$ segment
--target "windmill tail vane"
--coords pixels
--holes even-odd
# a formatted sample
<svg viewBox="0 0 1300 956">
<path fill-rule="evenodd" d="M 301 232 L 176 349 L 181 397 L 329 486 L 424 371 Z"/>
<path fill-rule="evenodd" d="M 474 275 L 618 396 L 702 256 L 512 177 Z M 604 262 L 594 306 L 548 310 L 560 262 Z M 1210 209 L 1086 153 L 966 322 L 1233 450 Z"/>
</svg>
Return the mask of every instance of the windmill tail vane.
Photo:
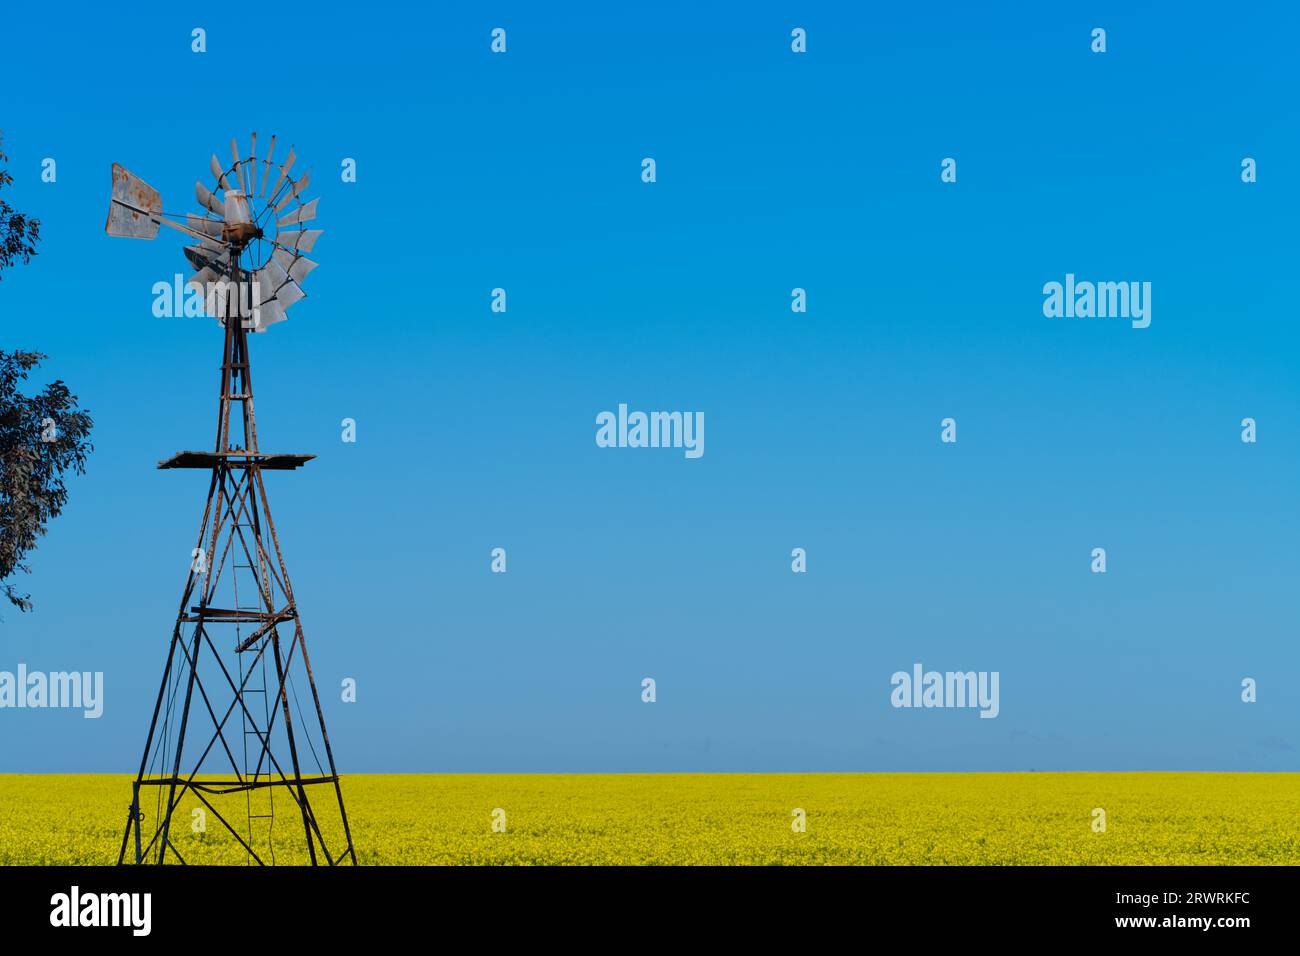
<svg viewBox="0 0 1300 956">
<path fill-rule="evenodd" d="M 206 311 L 224 326 L 217 429 L 212 451 L 182 451 L 159 463 L 161 469 L 199 469 L 211 475 L 195 547 L 183 556 L 189 564 L 139 768 L 132 787 L 118 863 L 250 864 L 305 863 L 330 866 L 357 860 L 337 770 L 298 609 L 264 483 L 263 472 L 296 470 L 314 455 L 262 453 L 258 445 L 248 335 L 285 319 L 288 308 L 305 297 L 301 284 L 317 263 L 307 257 L 322 231 L 302 228 L 316 216 L 317 200 L 304 200 L 309 175 L 293 178 L 294 150 L 283 163 L 274 161 L 275 139 L 258 159 L 256 133 L 246 157 L 233 139 L 231 166 L 211 157 L 212 190 L 198 180 L 195 190 L 202 214 L 165 213 L 159 192 L 120 165 L 114 165 L 107 233 L 112 236 L 154 240 L 163 224 L 194 240 L 183 252 L 196 271 L 190 281 L 207 289 Z M 255 292 L 246 311 L 236 290 L 247 283 Z"/>
</svg>

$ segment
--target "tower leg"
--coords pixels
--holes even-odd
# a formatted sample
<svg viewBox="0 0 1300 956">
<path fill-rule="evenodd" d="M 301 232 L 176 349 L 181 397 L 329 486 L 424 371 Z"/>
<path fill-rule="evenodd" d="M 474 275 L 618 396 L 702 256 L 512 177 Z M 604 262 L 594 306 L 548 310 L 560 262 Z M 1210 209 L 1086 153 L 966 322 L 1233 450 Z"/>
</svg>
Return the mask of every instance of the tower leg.
<svg viewBox="0 0 1300 956">
<path fill-rule="evenodd" d="M 177 741 L 172 775 L 164 817 L 161 823 L 158 863 L 163 864 L 169 838 L 170 826 L 175 800 L 175 791 L 180 772 L 180 768 L 194 685 L 197 677 L 198 657 L 202 627 L 201 623 L 195 626 L 194 637 L 194 651 L 190 659 L 190 667 L 183 713 Z"/>
<path fill-rule="evenodd" d="M 279 688 L 279 694 L 283 709 L 285 728 L 290 750 L 291 762 L 298 794 L 298 799 L 303 821 L 305 835 L 312 865 L 317 865 L 315 845 L 312 834 L 312 824 L 309 814 L 309 806 L 302 782 L 302 776 L 287 698 L 286 682 L 287 678 L 283 665 L 279 642 L 278 629 L 272 629 L 270 636 L 272 644 Z"/>
</svg>

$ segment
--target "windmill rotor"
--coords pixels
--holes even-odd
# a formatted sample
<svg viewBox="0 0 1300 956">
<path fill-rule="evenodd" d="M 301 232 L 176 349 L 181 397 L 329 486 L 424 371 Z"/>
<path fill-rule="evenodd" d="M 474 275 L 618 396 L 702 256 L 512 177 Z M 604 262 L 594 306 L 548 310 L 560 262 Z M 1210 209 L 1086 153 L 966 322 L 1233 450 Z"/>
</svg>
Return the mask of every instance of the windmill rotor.
<svg viewBox="0 0 1300 956">
<path fill-rule="evenodd" d="M 306 297 L 302 282 L 319 263 L 307 257 L 323 230 L 304 227 L 316 218 L 318 198 L 307 200 L 310 170 L 295 178 L 292 171 L 298 157 L 292 146 L 283 162 L 275 160 L 276 136 L 272 136 L 265 155 L 258 157 L 256 132 L 252 133 L 250 153 L 242 155 L 237 139 L 231 139 L 231 163 L 227 166 L 213 153 L 209 160 L 210 186 L 201 179 L 195 181 L 195 198 L 201 211 L 181 216 L 163 211 L 160 193 L 126 168 L 114 163 L 111 203 L 106 231 L 111 236 L 154 239 L 162 224 L 181 232 L 194 241 L 182 250 L 195 271 L 186 284 L 198 284 L 204 291 L 206 312 L 224 325 L 229 319 L 238 317 L 252 331 L 260 332 L 285 319 L 289 308 Z M 229 295 L 230 285 L 248 284 L 236 298 Z"/>
</svg>

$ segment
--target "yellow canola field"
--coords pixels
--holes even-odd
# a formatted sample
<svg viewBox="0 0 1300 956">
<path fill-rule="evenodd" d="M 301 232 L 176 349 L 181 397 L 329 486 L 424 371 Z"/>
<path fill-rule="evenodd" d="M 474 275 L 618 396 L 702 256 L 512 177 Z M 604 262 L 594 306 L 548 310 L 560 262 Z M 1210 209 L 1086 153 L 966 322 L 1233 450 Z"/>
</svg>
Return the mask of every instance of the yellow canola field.
<svg viewBox="0 0 1300 956">
<path fill-rule="evenodd" d="M 361 864 L 759 864 L 1300 864 L 1300 773 L 1144 773 L 471 775 L 345 775 L 342 788 Z M 0 864 L 102 864 L 116 862 L 130 798 L 130 777 L 115 775 L 0 775 Z M 244 852 L 211 817 L 201 834 L 191 827 L 192 797 L 181 802 L 173 832 L 177 848 L 192 862 L 244 863 Z M 302 821 L 282 794 L 265 837 L 280 863 L 304 861 Z M 333 789 L 321 786 L 310 791 L 329 845 L 339 847 L 337 827 L 326 823 Z M 221 814 L 248 827 L 243 796 L 227 798 Z"/>
</svg>

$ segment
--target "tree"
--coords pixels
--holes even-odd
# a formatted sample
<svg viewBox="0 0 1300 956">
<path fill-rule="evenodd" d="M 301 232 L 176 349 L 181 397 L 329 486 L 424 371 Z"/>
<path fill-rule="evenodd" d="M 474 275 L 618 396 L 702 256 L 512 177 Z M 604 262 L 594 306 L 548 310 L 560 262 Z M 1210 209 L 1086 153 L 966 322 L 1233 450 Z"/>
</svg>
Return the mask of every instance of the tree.
<svg viewBox="0 0 1300 956">
<path fill-rule="evenodd" d="M 36 253 L 35 245 L 39 238 L 40 221 L 14 210 L 4 199 L 0 197 L 0 279 L 4 269 L 12 265 L 15 259 L 20 259 L 25 265 Z M 12 177 L 4 168 L 0 166 L 0 190 L 12 183 Z M 0 163 L 6 162 L 8 158 L 0 148 Z M 0 147 L 3 141 L 0 134 Z"/>
<path fill-rule="evenodd" d="M 7 600 L 24 612 L 31 607 L 30 595 L 17 593 L 9 579 L 16 573 L 27 573 L 26 557 L 45 533 L 48 522 L 60 514 L 68 497 L 63 476 L 70 470 L 81 473 L 93 447 L 89 439 L 93 420 L 62 381 L 56 380 L 34 395 L 24 395 L 18 388 L 47 356 L 32 351 L 0 352 L 0 585 Z M 35 252 L 35 244 L 39 236 L 39 221 L 13 210 L 6 201 L 0 200 L 0 273 L 16 261 L 27 263 Z M 0 167 L 0 189 L 13 182 L 7 171 Z M 8 158 L 0 151 L 0 163 Z"/>
<path fill-rule="evenodd" d="M 62 381 L 55 380 L 34 396 L 23 395 L 17 387 L 45 357 L 37 352 L 0 352 L 0 583 L 9 602 L 24 611 L 31 608 L 30 596 L 16 592 L 9 578 L 16 573 L 30 570 L 23 560 L 46 532 L 47 523 L 60 514 L 68 497 L 63 476 L 70 470 L 82 473 L 93 446 L 89 438 L 93 420 Z"/>
</svg>

